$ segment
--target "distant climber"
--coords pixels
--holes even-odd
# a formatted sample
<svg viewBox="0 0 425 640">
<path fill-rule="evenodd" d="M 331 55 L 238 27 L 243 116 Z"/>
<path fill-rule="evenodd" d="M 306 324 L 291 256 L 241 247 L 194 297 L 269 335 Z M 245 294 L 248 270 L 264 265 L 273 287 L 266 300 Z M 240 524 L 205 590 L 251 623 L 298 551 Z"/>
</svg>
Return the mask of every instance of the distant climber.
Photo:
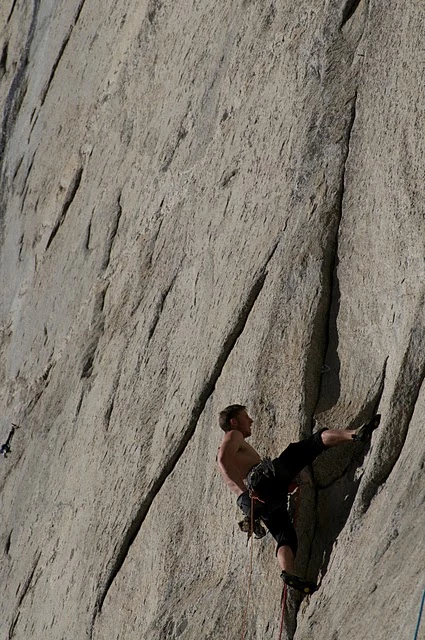
<svg viewBox="0 0 425 640">
<path fill-rule="evenodd" d="M 283 581 L 290 586 L 304 593 L 313 593 L 317 588 L 317 584 L 294 575 L 294 562 L 297 549 L 297 537 L 287 509 L 287 495 L 297 475 L 327 449 L 348 442 L 366 442 L 370 440 L 372 432 L 379 426 L 380 416 L 376 415 L 370 422 L 355 430 L 329 429 L 323 428 L 306 439 L 290 444 L 276 459 L 262 458 L 246 440 L 251 434 L 252 419 L 248 414 L 245 406 L 236 404 L 226 407 L 219 415 L 219 425 L 225 431 L 218 455 L 218 464 L 225 483 L 237 496 L 237 504 L 246 516 L 251 517 L 251 503 L 254 507 L 254 533 L 260 538 L 262 534 L 261 520 L 278 543 L 276 553 Z"/>
<path fill-rule="evenodd" d="M 5 443 L 0 447 L 0 455 L 2 455 L 6 459 L 9 453 L 11 453 L 11 443 L 16 429 L 20 427 L 17 427 L 19 426 L 12 423 L 12 428 Z"/>
</svg>

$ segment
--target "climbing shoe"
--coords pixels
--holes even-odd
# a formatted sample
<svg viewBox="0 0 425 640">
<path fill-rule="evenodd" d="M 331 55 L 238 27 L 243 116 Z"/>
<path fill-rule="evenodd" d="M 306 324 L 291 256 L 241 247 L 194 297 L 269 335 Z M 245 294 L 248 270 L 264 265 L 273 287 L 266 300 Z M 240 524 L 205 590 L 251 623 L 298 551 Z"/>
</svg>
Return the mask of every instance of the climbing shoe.
<svg viewBox="0 0 425 640">
<path fill-rule="evenodd" d="M 374 416 L 370 422 L 358 428 L 354 434 L 353 433 L 352 439 L 357 442 L 362 442 L 364 443 L 370 441 L 373 431 L 378 428 L 380 423 L 381 415 L 377 414 L 378 415 Z"/>
<path fill-rule="evenodd" d="M 281 576 L 282 580 L 289 586 L 297 590 L 306 595 L 312 594 L 318 589 L 318 585 L 311 581 L 306 580 L 297 576 L 290 574 L 282 570 Z"/>
</svg>

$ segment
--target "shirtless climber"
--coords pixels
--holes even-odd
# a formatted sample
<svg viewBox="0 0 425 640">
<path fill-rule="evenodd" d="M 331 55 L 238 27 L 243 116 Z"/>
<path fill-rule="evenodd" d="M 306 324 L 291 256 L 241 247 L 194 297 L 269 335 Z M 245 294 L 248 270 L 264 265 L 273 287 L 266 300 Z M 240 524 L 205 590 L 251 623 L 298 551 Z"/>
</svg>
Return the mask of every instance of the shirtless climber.
<svg viewBox="0 0 425 640">
<path fill-rule="evenodd" d="M 15 431 L 19 426 L 12 423 L 12 428 L 10 432 L 6 442 L 0 446 L 0 455 L 3 455 L 4 458 L 7 458 L 8 454 L 11 453 L 11 444 Z"/>
<path fill-rule="evenodd" d="M 294 575 L 294 562 L 297 549 L 297 536 L 287 510 L 287 497 L 288 489 L 302 469 L 310 464 L 326 449 L 348 442 L 366 442 L 370 440 L 372 432 L 379 426 L 380 416 L 376 415 L 370 422 L 356 430 L 327 429 L 323 428 L 308 438 L 291 444 L 273 461 L 267 458 L 262 460 L 257 452 L 245 440 L 251 436 L 251 427 L 253 423 L 244 406 L 235 404 L 227 407 L 219 413 L 219 424 L 225 433 L 218 454 L 218 463 L 220 471 L 226 484 L 237 497 L 237 503 L 245 515 L 251 517 L 251 496 L 254 504 L 254 531 L 261 527 L 260 518 L 277 542 L 277 560 L 282 571 L 281 578 L 289 585 L 305 593 L 311 593 L 317 589 L 316 584 Z"/>
</svg>

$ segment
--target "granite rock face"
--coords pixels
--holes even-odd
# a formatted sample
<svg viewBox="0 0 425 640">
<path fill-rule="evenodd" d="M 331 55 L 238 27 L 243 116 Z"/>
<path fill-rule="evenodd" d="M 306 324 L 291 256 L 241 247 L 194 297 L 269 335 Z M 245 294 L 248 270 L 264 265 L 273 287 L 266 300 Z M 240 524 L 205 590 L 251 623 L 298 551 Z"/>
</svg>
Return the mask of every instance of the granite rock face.
<svg viewBox="0 0 425 640">
<path fill-rule="evenodd" d="M 0 95 L 2 113 L 0 196 L 0 268 L 2 287 L 0 354 L 1 439 L 6 440 L 11 422 L 19 423 L 8 458 L 0 460 L 0 564 L 1 636 L 14 640 L 233 639 L 240 636 L 246 602 L 249 553 L 238 527 L 235 501 L 218 476 L 215 459 L 221 436 L 216 413 L 232 402 L 245 403 L 255 419 L 252 443 L 262 454 L 275 456 L 289 443 L 319 427 L 357 427 L 379 410 L 383 419 L 369 446 L 349 445 L 325 453 L 310 471 L 311 483 L 300 487 L 298 571 L 322 583 L 309 602 L 290 596 L 286 638 L 335 640 L 413 638 L 424 583 L 425 445 L 423 436 L 425 347 L 424 66 L 425 7 L 421 0 L 332 0 L 205 2 L 62 0 L 6 0 L 1 4 Z M 281 588 L 272 541 L 269 536 L 254 544 L 252 601 L 247 616 L 248 638 L 277 638 Z"/>
</svg>

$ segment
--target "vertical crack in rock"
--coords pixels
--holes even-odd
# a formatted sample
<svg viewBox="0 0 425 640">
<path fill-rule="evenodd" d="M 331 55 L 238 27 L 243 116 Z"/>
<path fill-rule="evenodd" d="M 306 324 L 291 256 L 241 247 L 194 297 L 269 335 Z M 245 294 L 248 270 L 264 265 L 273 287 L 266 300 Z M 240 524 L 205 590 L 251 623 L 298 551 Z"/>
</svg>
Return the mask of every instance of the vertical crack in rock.
<svg viewBox="0 0 425 640">
<path fill-rule="evenodd" d="M 8 24 L 12 16 L 16 6 L 18 0 L 14 0 L 10 11 L 6 22 Z"/>
<path fill-rule="evenodd" d="M 232 194 L 230 193 L 226 201 L 226 203 L 223 214 L 223 218 L 225 218 L 227 213 L 227 212 L 231 197 Z"/>
<path fill-rule="evenodd" d="M 19 160 L 14 171 L 12 179 L 12 183 L 16 178 L 18 173 L 20 168 L 21 168 L 25 155 L 23 154 Z"/>
<path fill-rule="evenodd" d="M 11 624 L 9 629 L 8 636 L 9 640 L 13 637 L 15 628 L 20 615 L 20 611 L 19 610 L 31 586 L 33 586 L 33 580 L 41 555 L 41 551 L 39 551 L 36 556 L 31 570 L 26 579 L 20 593 L 13 617 L 13 620 Z"/>
<path fill-rule="evenodd" d="M 351 101 L 349 118 L 344 137 L 344 144 L 345 148 L 341 166 L 339 189 L 337 193 L 337 220 L 334 231 L 330 235 L 327 254 L 324 258 L 322 265 L 322 297 L 317 310 L 314 329 L 314 334 L 322 335 L 324 342 L 321 355 L 318 359 L 321 369 L 326 361 L 331 361 L 336 369 L 336 375 L 334 381 L 336 387 L 330 399 L 332 404 L 335 404 L 339 396 L 339 381 L 338 336 L 336 322 L 339 309 L 339 284 L 337 274 L 338 260 L 339 232 L 342 219 L 346 169 L 350 148 L 351 137 L 356 115 L 357 89 Z M 312 432 L 313 417 L 317 411 L 321 400 L 322 388 L 318 367 L 313 366 L 317 349 L 312 348 L 307 361 L 307 370 L 312 372 L 310 380 L 306 379 L 306 383 L 310 386 L 310 395 L 306 391 L 306 411 Z M 317 517 L 314 516 L 311 540 L 305 564 L 308 569 L 311 565 L 312 557 L 317 530 Z M 317 512 L 318 504 L 318 489 L 314 487 L 314 508 Z M 310 366 L 308 360 L 313 360 Z"/>
<path fill-rule="evenodd" d="M 37 391 L 35 395 L 29 403 L 27 409 L 28 413 L 31 413 L 34 409 L 41 397 L 44 392 L 45 388 L 46 387 L 44 387 Z"/>
<path fill-rule="evenodd" d="M 355 89 L 354 95 L 346 104 L 350 104 L 350 113 L 348 123 L 345 134 L 345 150 L 342 165 L 340 184 L 338 195 L 339 222 L 340 224 L 342 218 L 343 196 L 344 198 L 345 183 L 346 167 L 349 154 L 352 132 L 356 116 L 357 94 L 357 88 Z M 337 249 L 337 245 L 338 233 L 335 239 L 335 253 Z M 339 232 L 339 225 L 338 230 Z"/>
<path fill-rule="evenodd" d="M 45 386 L 47 387 L 50 381 L 49 378 L 52 368 L 55 366 L 56 362 L 52 360 L 47 364 L 47 365 L 41 377 L 41 378 L 46 384 Z"/>
<path fill-rule="evenodd" d="M 92 226 L 92 218 L 91 218 L 88 225 L 86 233 L 86 240 L 85 238 L 84 248 L 87 250 L 85 251 L 90 251 L 91 232 Z"/>
<path fill-rule="evenodd" d="M 89 350 L 85 357 L 81 374 L 81 379 L 88 378 L 92 375 L 94 359 L 96 353 L 97 347 L 97 340 L 90 345 Z"/>
<path fill-rule="evenodd" d="M 80 167 L 76 173 L 68 189 L 64 204 L 63 204 L 60 216 L 54 226 L 46 245 L 45 251 L 48 250 L 52 242 L 59 230 L 64 221 L 68 211 L 73 201 L 80 186 L 81 181 L 83 172 L 83 167 Z"/>
<path fill-rule="evenodd" d="M 11 530 L 8 536 L 5 544 L 4 553 L 9 556 L 11 544 L 11 539 L 13 531 L 14 530 Z"/>
<path fill-rule="evenodd" d="M 18 261 L 21 262 L 22 260 L 22 255 L 24 243 L 24 233 L 22 233 L 19 239 L 18 244 Z"/>
<path fill-rule="evenodd" d="M 41 551 L 39 551 L 34 561 L 33 566 L 23 586 L 18 600 L 17 607 L 18 609 L 21 605 L 28 592 L 32 584 L 33 578 L 39 562 L 41 555 Z"/>
<path fill-rule="evenodd" d="M 154 21 L 158 12 L 162 7 L 163 2 L 160 0 L 151 0 L 148 7 L 147 14 L 148 20 L 151 25 Z"/>
<path fill-rule="evenodd" d="M 113 246 L 117 235 L 120 222 L 123 210 L 122 211 L 121 197 L 122 193 L 120 192 L 117 199 L 115 216 L 111 226 L 111 228 L 107 238 L 106 244 L 105 255 L 101 267 L 102 270 L 106 270 L 110 263 Z"/>
<path fill-rule="evenodd" d="M 29 61 L 29 55 L 32 42 L 34 37 L 40 3 L 41 0 L 33 0 L 33 11 L 27 37 L 22 55 L 17 66 L 17 70 L 13 79 L 6 98 L 3 113 L 0 136 L 0 235 L 3 235 L 3 228 L 7 194 L 6 184 L 7 180 L 5 168 L 6 158 L 5 152 L 7 143 L 10 137 L 27 88 L 26 73 Z M 15 7 L 14 2 L 8 20 L 9 21 Z"/>
<path fill-rule="evenodd" d="M 106 597 L 113 583 L 124 563 L 154 500 L 168 477 L 173 471 L 195 432 L 199 420 L 207 402 L 213 393 L 217 382 L 228 359 L 239 338 L 243 332 L 251 312 L 263 288 L 267 275 L 267 268 L 279 244 L 279 239 L 273 247 L 253 284 L 244 304 L 239 311 L 233 327 L 223 344 L 219 355 L 210 375 L 206 381 L 192 409 L 188 425 L 180 441 L 164 466 L 158 477 L 153 483 L 142 504 L 133 519 L 111 565 L 105 584 L 97 599 L 92 617 L 90 637 L 92 637 L 96 618 L 101 611 Z"/>
<path fill-rule="evenodd" d="M 23 195 L 26 190 L 28 185 L 29 177 L 33 168 L 36 151 L 34 151 L 27 169 L 20 194 L 21 195 Z M 24 204 L 26 195 L 26 192 L 21 206 L 21 211 L 23 211 Z"/>
<path fill-rule="evenodd" d="M 53 65 L 50 75 L 46 84 L 42 92 L 40 99 L 40 109 L 45 104 L 46 97 L 51 85 L 62 57 L 66 48 L 72 33 L 73 25 L 72 25 L 67 34 L 63 42 L 58 55 Z"/>
<path fill-rule="evenodd" d="M 108 430 L 110 425 L 110 422 L 115 403 L 115 393 L 113 393 L 112 396 L 109 401 L 104 417 L 104 425 L 106 430 Z"/>
<path fill-rule="evenodd" d="M 173 139 L 168 143 L 168 147 L 164 155 L 163 163 L 161 167 L 161 171 L 166 172 L 170 166 L 177 151 L 179 147 L 181 142 L 186 138 L 188 132 L 183 125 L 183 121 L 179 127 Z"/>
<path fill-rule="evenodd" d="M 20 616 L 20 612 L 18 611 L 14 616 L 13 620 L 10 626 L 8 634 L 8 639 L 11 640 L 12 640 L 16 626 Z"/>
<path fill-rule="evenodd" d="M 17 66 L 17 70 L 11 84 L 5 103 L 3 114 L 0 142 L 0 158 L 4 164 L 5 153 L 4 153 L 6 145 L 16 120 L 16 118 L 26 90 L 25 76 L 29 62 L 29 54 L 35 31 L 40 3 L 41 0 L 33 0 L 33 11 L 26 41 L 23 49 L 23 53 Z M 0 170 L 4 176 L 3 167 L 1 163 Z M 11 15 L 15 5 L 13 5 Z"/>
<path fill-rule="evenodd" d="M 74 418 L 75 421 L 78 417 L 80 413 L 85 395 L 85 389 L 83 388 L 81 392 L 79 400 L 77 404 L 75 413 Z"/>
<path fill-rule="evenodd" d="M 423 357 L 425 350 L 425 329 L 420 316 L 411 333 L 406 351 L 400 366 L 399 373 L 395 383 L 387 416 L 388 427 L 385 439 L 381 441 L 379 456 L 368 480 L 361 489 L 360 504 L 359 509 L 361 514 L 366 512 L 379 487 L 384 484 L 390 475 L 401 455 L 408 433 L 409 428 L 425 377 L 425 363 Z M 424 305 L 421 300 L 419 306 Z"/>
<path fill-rule="evenodd" d="M 92 375 L 95 358 L 100 340 L 104 332 L 105 315 L 104 310 L 105 298 L 109 283 L 106 283 L 97 295 L 94 303 L 93 316 L 91 324 L 91 333 L 83 358 L 83 362 L 81 375 L 81 379 L 88 378 Z"/>
<path fill-rule="evenodd" d="M 382 371 L 375 383 L 374 387 L 379 383 L 378 388 L 376 392 L 373 396 L 365 405 L 359 417 L 359 422 L 362 424 L 369 421 L 378 411 L 379 406 L 382 398 L 385 387 L 387 368 L 389 356 L 387 356 L 384 362 Z"/>
<path fill-rule="evenodd" d="M 347 0 L 347 1 L 343 9 L 342 20 L 340 26 L 341 30 L 349 20 L 353 17 L 359 6 L 362 0 Z"/>
<path fill-rule="evenodd" d="M 227 169 L 224 171 L 219 183 L 221 188 L 225 188 L 239 172 L 239 168 L 236 168 L 232 169 Z M 227 204 L 226 207 L 227 209 Z"/>
<path fill-rule="evenodd" d="M 329 231 L 328 244 L 322 263 L 321 299 L 319 300 L 312 332 L 314 336 L 306 364 L 306 393 L 305 404 L 311 432 L 312 419 L 319 405 L 321 393 L 320 371 L 327 359 L 338 360 L 337 350 L 338 342 L 336 323 L 339 304 L 339 285 L 337 276 L 338 256 L 338 240 L 340 227 L 342 219 L 343 199 L 344 195 L 346 167 L 350 149 L 351 137 L 356 115 L 357 89 L 354 96 L 347 104 L 350 104 L 350 112 L 343 140 L 344 147 L 345 147 L 340 170 L 340 181 L 336 197 L 336 206 L 337 212 L 334 228 Z M 339 387 L 336 394 L 339 396 Z M 337 384 L 339 385 L 339 376 Z"/>
<path fill-rule="evenodd" d="M 5 75 L 7 66 L 8 48 L 8 42 L 6 42 L 3 46 L 2 53 L 0 59 L 0 79 Z"/>
<path fill-rule="evenodd" d="M 83 8 L 85 0 L 81 0 L 79 5 L 77 9 L 76 15 L 68 31 L 62 44 L 57 57 L 52 68 L 49 78 L 42 93 L 40 100 L 40 108 L 43 107 L 46 97 L 54 78 L 62 57 L 68 44 L 72 34 L 72 32 L 79 18 Z"/>
<path fill-rule="evenodd" d="M 123 366 L 124 358 L 121 359 L 121 365 L 118 370 L 114 378 L 111 392 L 109 396 L 107 407 L 104 416 L 103 421 L 104 427 L 107 432 L 110 426 L 111 417 L 114 409 L 116 396 L 119 386 L 121 378 Z M 127 350 L 130 342 L 127 342 L 126 349 Z"/>
<path fill-rule="evenodd" d="M 157 305 L 154 318 L 151 325 L 149 329 L 148 338 L 148 344 L 152 338 L 155 331 L 164 308 L 164 306 L 168 296 L 171 292 L 177 279 L 178 271 L 177 271 L 172 278 L 167 288 L 161 294 L 160 299 Z"/>
<path fill-rule="evenodd" d="M 312 343 L 306 359 L 305 382 L 305 412 L 310 433 L 313 426 L 313 417 L 318 408 L 322 390 L 320 372 L 331 352 L 338 358 L 337 351 L 338 340 L 336 324 L 339 301 L 339 288 L 337 275 L 338 259 L 338 241 L 343 212 L 343 204 L 347 163 L 350 151 L 351 138 L 356 116 L 357 88 L 355 88 L 353 97 L 341 106 L 343 116 L 345 107 L 349 107 L 349 112 L 346 116 L 346 123 L 340 139 L 342 147 L 342 153 L 336 193 L 329 205 L 330 210 L 335 209 L 332 225 L 329 229 L 321 265 L 321 290 L 312 329 Z M 318 490 L 314 487 L 314 496 L 312 496 L 310 542 L 301 561 L 300 567 L 301 571 L 309 570 L 317 533 L 317 518 L 315 514 L 318 504 Z M 297 624 L 295 611 L 294 618 L 294 623 L 288 631 L 288 637 L 292 639 L 296 632 Z M 326 108 L 331 106 L 325 102 Z M 336 394 L 339 398 L 339 388 Z"/>
<path fill-rule="evenodd" d="M 33 386 L 34 390 L 34 396 L 28 404 L 27 408 L 27 412 L 31 413 L 34 409 L 43 394 L 47 388 L 50 382 L 49 376 L 52 368 L 56 365 L 56 362 L 50 359 L 42 375 L 37 378 L 34 382 Z"/>
</svg>

